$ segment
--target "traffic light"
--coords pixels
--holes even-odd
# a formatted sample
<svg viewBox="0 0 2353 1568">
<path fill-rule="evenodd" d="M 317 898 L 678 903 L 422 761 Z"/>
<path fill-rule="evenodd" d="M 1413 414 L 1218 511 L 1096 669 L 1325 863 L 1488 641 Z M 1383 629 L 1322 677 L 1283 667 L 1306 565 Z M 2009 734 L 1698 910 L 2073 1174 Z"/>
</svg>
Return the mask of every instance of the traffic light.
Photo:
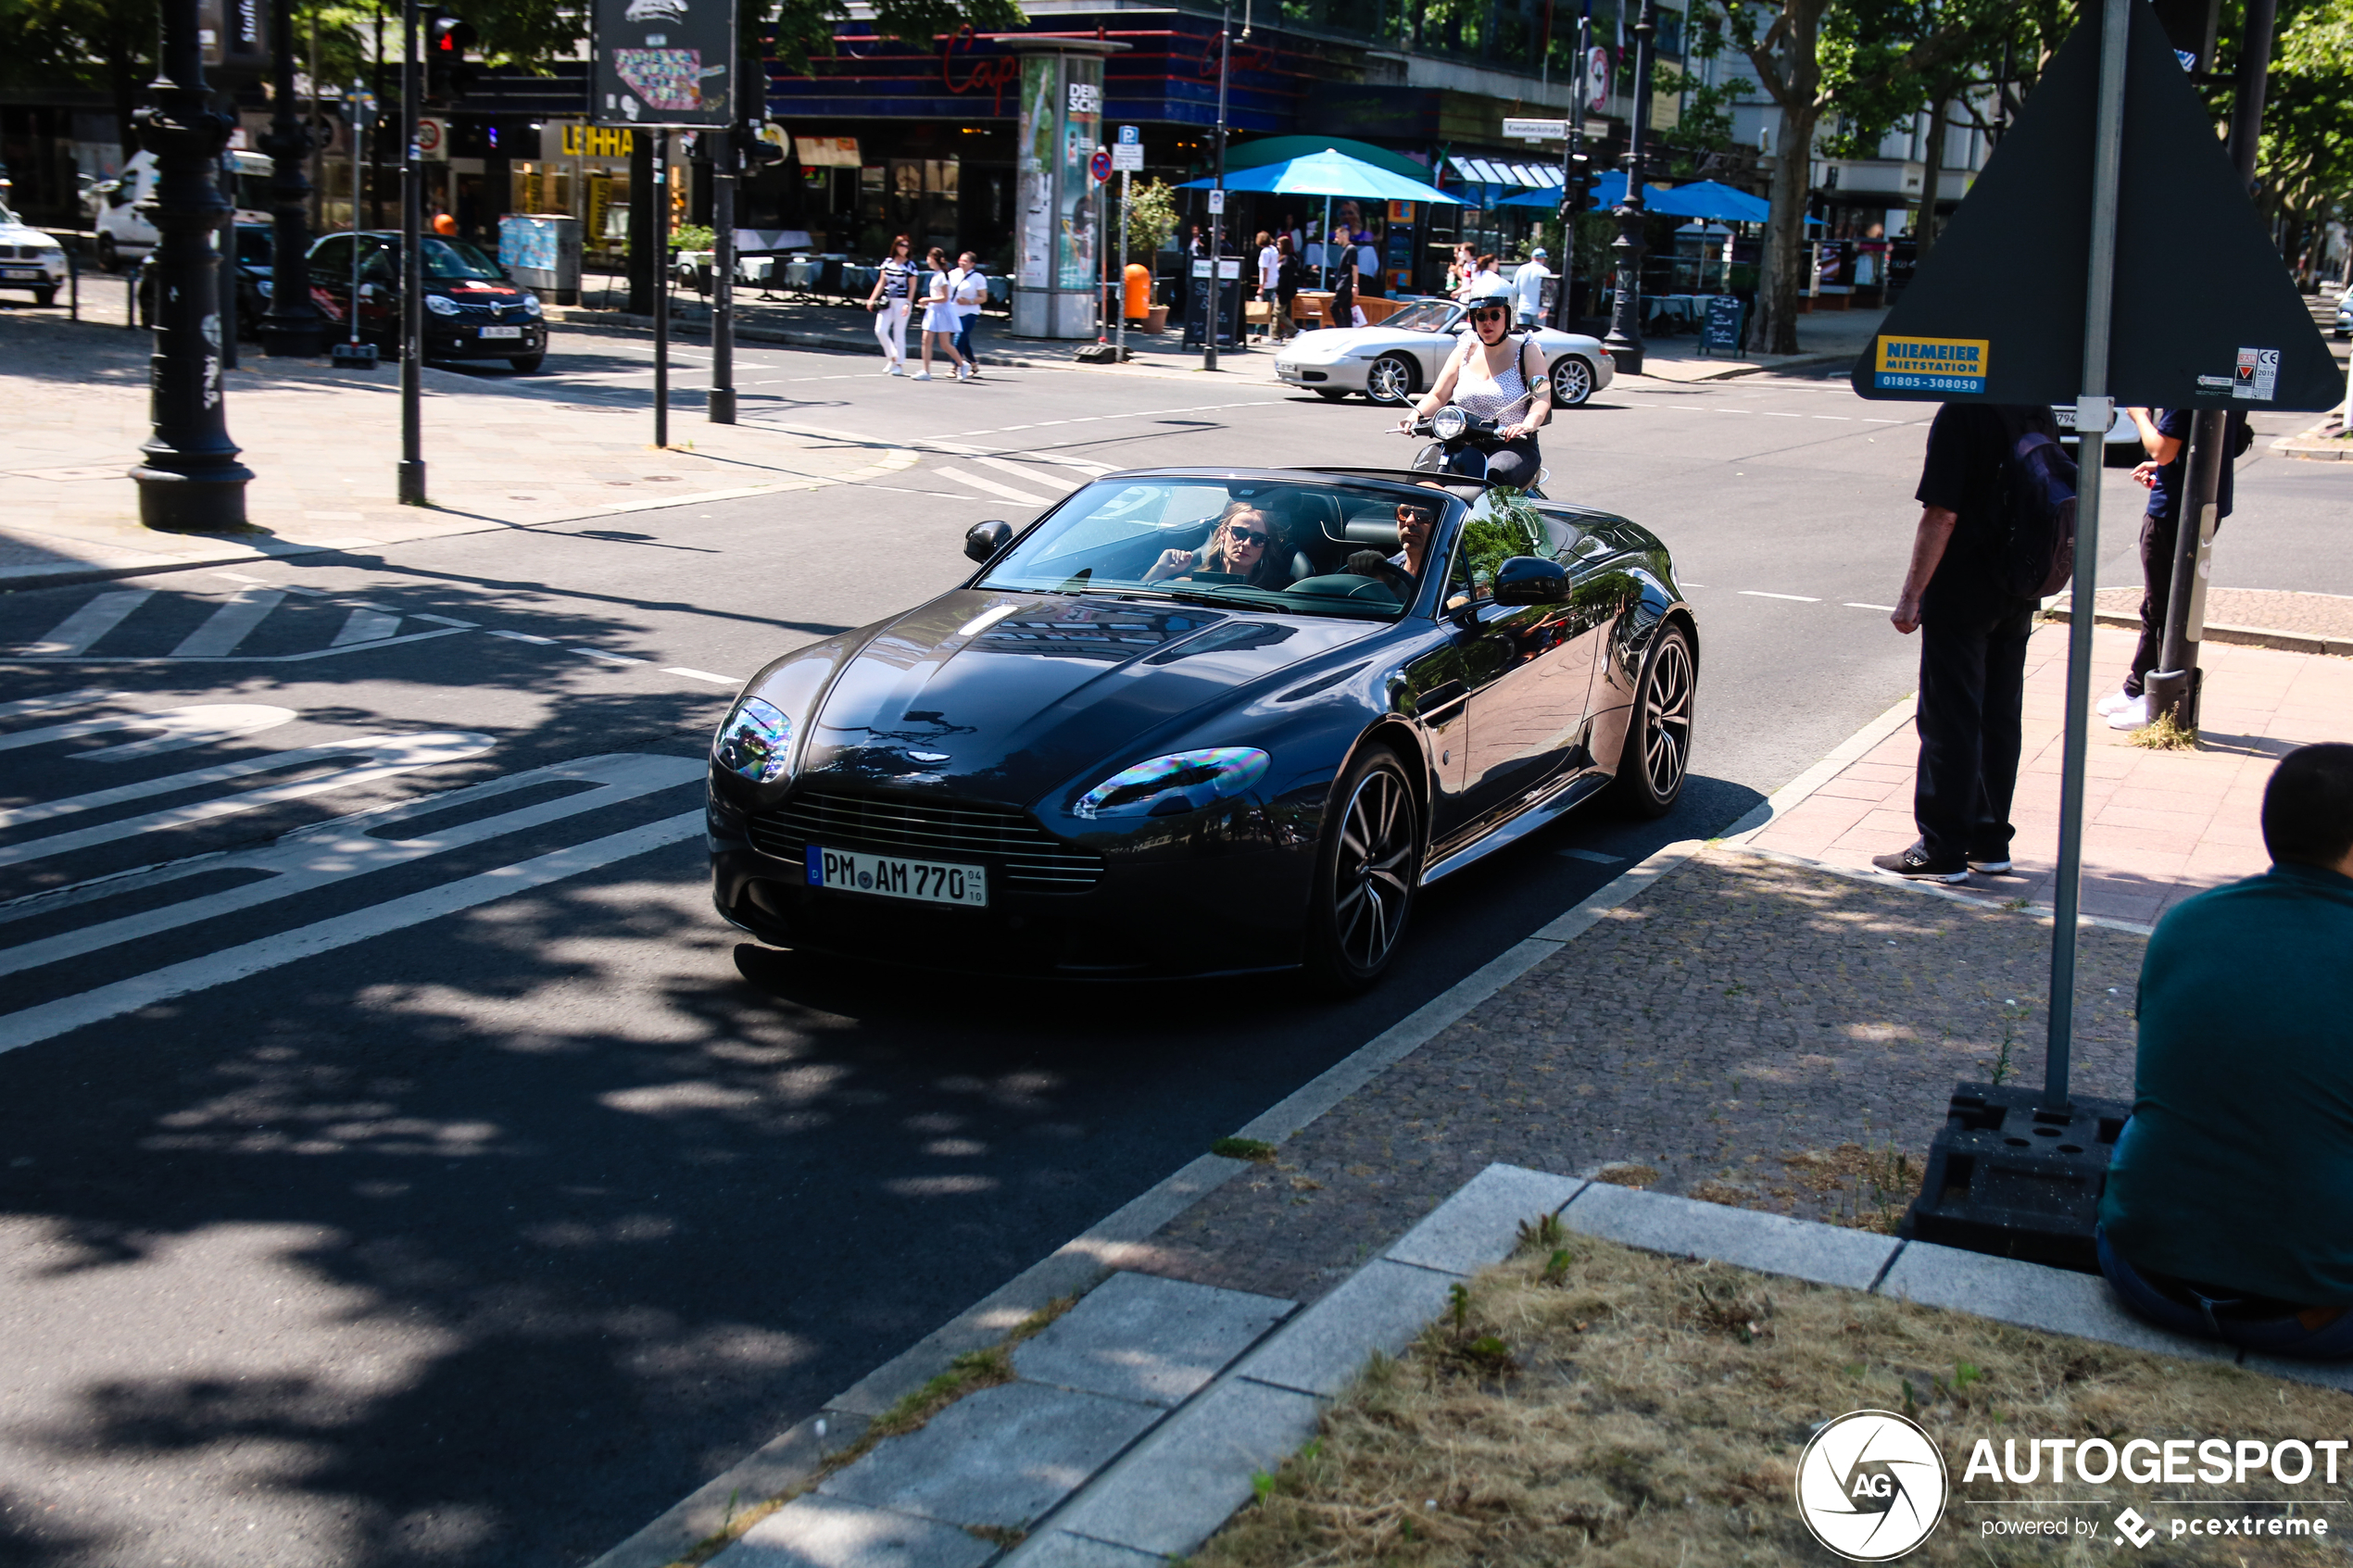
<svg viewBox="0 0 2353 1568">
<path fill-rule="evenodd" d="M 426 15 L 425 54 L 426 98 L 444 102 L 463 96 L 472 87 L 478 69 L 467 62 L 466 56 L 478 43 L 475 29 L 462 19 L 435 9 Z"/>
<path fill-rule="evenodd" d="M 770 140 L 765 133 L 768 128 L 763 121 L 748 121 L 736 124 L 731 132 L 738 155 L 741 168 L 747 172 L 756 172 L 783 159 L 786 150 L 777 141 Z"/>
</svg>

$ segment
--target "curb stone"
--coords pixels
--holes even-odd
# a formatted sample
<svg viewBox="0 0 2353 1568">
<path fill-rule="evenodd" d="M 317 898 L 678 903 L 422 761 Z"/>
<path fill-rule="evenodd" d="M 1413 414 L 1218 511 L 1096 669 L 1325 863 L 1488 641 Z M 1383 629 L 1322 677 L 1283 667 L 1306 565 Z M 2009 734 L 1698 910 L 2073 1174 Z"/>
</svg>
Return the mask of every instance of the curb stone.
<svg viewBox="0 0 2353 1568">
<path fill-rule="evenodd" d="M 2234 1361 L 2252 1372 L 2353 1391 L 2353 1368 L 2256 1356 L 2164 1332 L 2124 1312 L 2101 1279 L 2048 1266 L 1493 1163 L 1321 1302 L 1290 1321 L 1219 1382 L 1237 1393 L 1214 1406 L 1221 1420 L 1241 1424 L 1257 1415 L 1259 1427 L 1225 1433 L 1224 1463 L 1202 1464 L 1170 1427 L 1155 1433 L 1083 1488 L 1003 1563 L 1003 1568 L 1114 1567 L 1197 1549 L 1252 1496 L 1251 1476 L 1239 1472 L 1245 1454 L 1269 1472 L 1313 1433 L 1296 1405 L 1252 1402 L 1259 1390 L 1336 1397 L 1375 1352 L 1396 1354 L 1442 1314 L 1449 1289 L 1514 1252 L 1520 1223 L 1550 1210 L 1572 1232 L 1648 1250 L 1902 1299 L 2029 1328 L 2192 1361 Z M 1211 1410 L 1215 1389 L 1193 1409 Z"/>
<path fill-rule="evenodd" d="M 2224 623 L 2208 623 L 2203 628 L 2201 641 L 2260 647 L 2282 651 L 2353 658 L 2353 640 Z M 2094 625 L 2137 632 L 2141 624 L 2138 617 L 2112 611 L 2095 611 Z M 2043 610 L 2044 620 L 2061 624 L 2071 623 L 2071 609 L 2063 603 Z"/>
</svg>

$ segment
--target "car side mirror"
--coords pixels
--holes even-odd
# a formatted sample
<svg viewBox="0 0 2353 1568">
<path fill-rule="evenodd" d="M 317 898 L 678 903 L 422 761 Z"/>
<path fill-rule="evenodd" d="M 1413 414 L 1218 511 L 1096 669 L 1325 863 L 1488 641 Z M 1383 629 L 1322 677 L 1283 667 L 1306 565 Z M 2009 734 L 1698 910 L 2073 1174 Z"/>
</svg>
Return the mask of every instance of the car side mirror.
<svg viewBox="0 0 2353 1568">
<path fill-rule="evenodd" d="M 1514 606 L 1565 604 L 1570 599 L 1571 586 L 1568 571 L 1558 562 L 1536 557 L 1521 556 L 1507 558 L 1497 571 L 1492 581 L 1492 599 L 1500 605 Z"/>
<path fill-rule="evenodd" d="M 986 563 L 1003 551 L 1013 539 L 1013 529 L 1006 521 L 991 520 L 975 523 L 965 534 L 964 554 L 973 561 Z"/>
</svg>

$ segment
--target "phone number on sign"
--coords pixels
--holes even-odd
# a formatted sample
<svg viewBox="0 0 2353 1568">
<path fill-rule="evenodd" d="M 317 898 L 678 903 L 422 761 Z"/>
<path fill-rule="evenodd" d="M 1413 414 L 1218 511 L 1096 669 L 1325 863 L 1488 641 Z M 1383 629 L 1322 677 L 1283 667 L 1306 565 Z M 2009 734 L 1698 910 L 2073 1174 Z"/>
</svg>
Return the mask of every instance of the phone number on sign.
<svg viewBox="0 0 2353 1568">
<path fill-rule="evenodd" d="M 1894 373 L 1880 373 L 1875 382 L 1881 389 L 1921 390 L 1982 394 L 1984 390 L 1983 378 Z"/>
</svg>

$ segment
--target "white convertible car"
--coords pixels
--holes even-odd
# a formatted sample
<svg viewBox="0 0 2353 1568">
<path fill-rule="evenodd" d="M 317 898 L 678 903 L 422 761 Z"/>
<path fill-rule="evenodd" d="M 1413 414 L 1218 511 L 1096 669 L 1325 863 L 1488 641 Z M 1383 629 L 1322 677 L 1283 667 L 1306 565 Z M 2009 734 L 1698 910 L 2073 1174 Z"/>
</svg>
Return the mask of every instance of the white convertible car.
<svg viewBox="0 0 2353 1568">
<path fill-rule="evenodd" d="M 1336 401 L 1359 391 L 1377 405 L 1402 405 L 1431 385 L 1466 327 L 1464 306 L 1444 298 L 1424 298 L 1378 324 L 1360 328 L 1327 328 L 1301 332 L 1277 352 L 1275 370 L 1282 381 Z M 1612 383 L 1613 358 L 1598 339 L 1541 328 L 1534 335 L 1543 354 L 1556 407 L 1578 407 Z"/>
</svg>

